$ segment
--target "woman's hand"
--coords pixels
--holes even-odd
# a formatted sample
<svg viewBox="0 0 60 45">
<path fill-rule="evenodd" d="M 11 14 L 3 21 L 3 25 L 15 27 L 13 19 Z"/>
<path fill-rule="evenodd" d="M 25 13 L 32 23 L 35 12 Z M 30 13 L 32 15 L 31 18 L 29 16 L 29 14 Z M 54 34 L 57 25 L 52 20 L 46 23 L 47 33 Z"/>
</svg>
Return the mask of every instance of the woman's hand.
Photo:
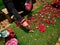
<svg viewBox="0 0 60 45">
<path fill-rule="evenodd" d="M 23 22 L 22 24 L 23 28 L 24 26 L 25 28 L 30 30 L 30 20 L 27 20 Z"/>
<path fill-rule="evenodd" d="M 29 24 L 26 22 L 28 21 L 24 21 L 22 24 L 22 26 L 27 27 Z"/>
</svg>

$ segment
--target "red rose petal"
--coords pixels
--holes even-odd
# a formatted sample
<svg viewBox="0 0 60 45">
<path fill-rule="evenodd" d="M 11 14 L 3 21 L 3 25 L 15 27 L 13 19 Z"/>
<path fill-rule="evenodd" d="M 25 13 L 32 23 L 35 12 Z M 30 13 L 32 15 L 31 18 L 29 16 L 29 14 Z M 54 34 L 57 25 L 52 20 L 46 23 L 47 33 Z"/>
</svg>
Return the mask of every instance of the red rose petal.
<svg viewBox="0 0 60 45">
<path fill-rule="evenodd" d="M 45 13 L 42 11 L 38 13 L 42 14 L 40 15 L 43 15 Z"/>
<path fill-rule="evenodd" d="M 54 15 L 56 16 L 54 17 L 59 18 L 59 15 L 57 14 Z"/>
<path fill-rule="evenodd" d="M 49 5 L 50 4 L 46 4 L 45 7 L 48 7 Z"/>
<path fill-rule="evenodd" d="M 33 17 L 29 17 L 32 19 L 30 20 L 35 20 L 35 18 Z"/>
<path fill-rule="evenodd" d="M 36 20 L 35 18 L 34 23 L 37 23 L 37 19 Z"/>
</svg>

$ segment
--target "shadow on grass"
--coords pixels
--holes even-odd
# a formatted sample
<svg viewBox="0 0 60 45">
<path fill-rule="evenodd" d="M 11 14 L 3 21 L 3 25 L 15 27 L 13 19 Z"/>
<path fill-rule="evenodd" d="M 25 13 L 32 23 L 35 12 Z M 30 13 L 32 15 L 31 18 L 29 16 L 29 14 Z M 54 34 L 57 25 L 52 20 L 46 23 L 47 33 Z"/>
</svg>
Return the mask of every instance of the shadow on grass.
<svg viewBox="0 0 60 45">
<path fill-rule="evenodd" d="M 24 28 L 26 27 L 21 27 L 21 29 L 27 33 L 29 33 L 29 29 Z"/>
</svg>

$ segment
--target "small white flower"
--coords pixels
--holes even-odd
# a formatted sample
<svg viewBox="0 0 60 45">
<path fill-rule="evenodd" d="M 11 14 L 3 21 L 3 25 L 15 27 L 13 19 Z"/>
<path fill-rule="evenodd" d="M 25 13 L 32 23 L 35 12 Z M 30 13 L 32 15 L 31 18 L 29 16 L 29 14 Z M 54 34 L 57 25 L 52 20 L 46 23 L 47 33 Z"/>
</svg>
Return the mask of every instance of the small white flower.
<svg viewBox="0 0 60 45">
<path fill-rule="evenodd" d="M 42 16 L 43 18 L 43 15 Z"/>
<path fill-rule="evenodd" d="M 47 19 L 42 19 L 45 20 Z"/>
<path fill-rule="evenodd" d="M 58 40 L 60 43 L 60 36 Z"/>
<path fill-rule="evenodd" d="M 56 20 L 55 21 L 56 23 Z"/>
<path fill-rule="evenodd" d="M 33 37 L 32 34 L 31 37 Z"/>
<path fill-rule="evenodd" d="M 50 14 L 49 15 L 50 17 Z"/>
<path fill-rule="evenodd" d="M 37 40 L 36 38 L 35 40 Z"/>
<path fill-rule="evenodd" d="M 47 17 L 50 18 L 50 16 Z"/>
<path fill-rule="evenodd" d="M 23 35 L 22 38 L 24 38 Z"/>
<path fill-rule="evenodd" d="M 47 27 L 49 27 L 48 24 Z"/>
<path fill-rule="evenodd" d="M 41 15 L 41 14 L 40 13 L 40 15 Z"/>
<path fill-rule="evenodd" d="M 38 28 L 37 26 L 36 29 Z"/>
</svg>

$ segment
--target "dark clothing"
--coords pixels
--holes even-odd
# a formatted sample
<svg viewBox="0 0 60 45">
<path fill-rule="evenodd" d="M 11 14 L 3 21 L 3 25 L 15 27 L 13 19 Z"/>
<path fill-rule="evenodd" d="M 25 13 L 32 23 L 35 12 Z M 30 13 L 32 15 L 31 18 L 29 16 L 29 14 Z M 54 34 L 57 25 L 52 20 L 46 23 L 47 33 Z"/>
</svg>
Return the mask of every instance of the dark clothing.
<svg viewBox="0 0 60 45">
<path fill-rule="evenodd" d="M 20 21 L 22 20 L 22 16 L 23 16 L 29 13 L 31 11 L 27 11 L 25 8 L 25 2 L 29 2 L 31 0 L 3 0 L 3 2 L 5 5 L 5 6 L 8 10 L 10 14 L 15 16 L 17 20 L 21 20 Z M 21 11 L 25 11 L 23 13 L 19 15 L 18 12 Z"/>
</svg>

